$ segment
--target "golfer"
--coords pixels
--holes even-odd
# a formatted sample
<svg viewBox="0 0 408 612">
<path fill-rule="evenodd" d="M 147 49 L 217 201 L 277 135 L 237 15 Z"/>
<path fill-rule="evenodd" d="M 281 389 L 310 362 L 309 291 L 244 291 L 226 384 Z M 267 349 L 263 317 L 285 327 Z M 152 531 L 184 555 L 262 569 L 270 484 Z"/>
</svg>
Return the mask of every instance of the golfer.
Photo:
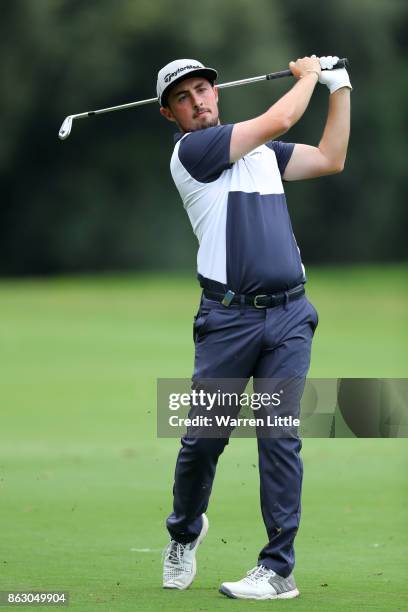
<svg viewBox="0 0 408 612">
<path fill-rule="evenodd" d="M 302 180 L 341 172 L 344 166 L 349 136 L 351 84 L 346 68 L 331 70 L 339 58 L 310 56 L 290 62 L 289 67 L 296 80 L 294 86 L 264 113 L 252 119 L 234 124 L 221 124 L 218 109 L 217 72 L 195 60 L 174 60 L 158 72 L 157 91 L 161 114 L 179 127 L 171 163 L 171 173 L 199 243 L 197 260 L 199 281 L 203 291 L 194 326 L 195 358 L 193 381 L 209 379 L 249 379 L 260 380 L 305 378 L 309 368 L 312 338 L 318 323 L 317 312 L 305 295 L 305 273 L 289 217 L 282 181 Z M 219 591 L 229 597 L 247 599 L 288 599 L 299 595 L 293 574 L 295 561 L 294 540 L 299 527 L 303 468 L 300 456 L 301 440 L 296 435 L 289 437 L 258 437 L 261 510 L 268 538 L 255 566 L 240 581 L 223 583 Z M 196 574 L 196 551 L 208 531 L 207 509 L 218 459 L 228 441 L 228 437 L 211 438 L 183 436 L 176 465 L 173 511 L 166 520 L 171 539 L 164 556 L 163 587 L 183 590 L 189 587 Z M 330 92 L 326 125 L 318 147 L 276 140 L 297 123 L 307 108 L 317 83 L 327 86 Z"/>
</svg>

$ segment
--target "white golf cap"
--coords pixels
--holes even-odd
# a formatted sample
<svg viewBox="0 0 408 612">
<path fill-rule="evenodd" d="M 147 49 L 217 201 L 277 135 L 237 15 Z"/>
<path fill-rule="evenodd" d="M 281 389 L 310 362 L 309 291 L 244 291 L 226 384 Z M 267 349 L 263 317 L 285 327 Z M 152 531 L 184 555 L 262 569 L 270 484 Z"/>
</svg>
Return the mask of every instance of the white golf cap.
<svg viewBox="0 0 408 612">
<path fill-rule="evenodd" d="M 206 67 L 199 61 L 190 59 L 179 59 L 171 62 L 165 66 L 158 72 L 157 81 L 157 94 L 159 103 L 163 106 L 165 106 L 167 102 L 167 98 L 169 91 L 172 86 L 186 78 L 190 78 L 194 76 L 203 76 L 213 84 L 218 75 L 217 71 L 214 69 Z"/>
</svg>

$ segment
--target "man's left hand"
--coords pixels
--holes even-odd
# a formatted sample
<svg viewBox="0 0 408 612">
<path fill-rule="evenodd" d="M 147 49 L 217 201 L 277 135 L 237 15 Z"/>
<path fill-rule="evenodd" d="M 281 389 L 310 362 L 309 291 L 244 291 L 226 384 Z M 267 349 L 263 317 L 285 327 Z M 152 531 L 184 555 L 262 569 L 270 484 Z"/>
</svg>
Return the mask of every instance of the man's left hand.
<svg viewBox="0 0 408 612">
<path fill-rule="evenodd" d="M 343 87 L 348 87 L 351 91 L 352 88 L 347 70 L 344 68 L 332 69 L 337 63 L 339 59 L 337 56 L 324 56 L 319 58 L 322 71 L 319 78 L 319 82 L 327 86 L 331 94 Z"/>
</svg>

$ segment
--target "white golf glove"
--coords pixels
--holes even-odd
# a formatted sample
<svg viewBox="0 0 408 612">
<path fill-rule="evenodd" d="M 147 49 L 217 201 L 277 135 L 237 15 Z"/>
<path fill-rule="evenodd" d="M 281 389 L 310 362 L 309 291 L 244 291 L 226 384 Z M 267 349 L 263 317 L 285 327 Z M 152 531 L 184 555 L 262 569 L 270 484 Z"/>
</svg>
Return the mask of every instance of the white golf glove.
<svg viewBox="0 0 408 612">
<path fill-rule="evenodd" d="M 331 94 L 343 87 L 348 87 L 351 91 L 352 88 L 347 70 L 345 68 L 341 68 L 332 70 L 333 66 L 335 66 L 339 59 L 337 56 L 325 56 L 319 58 L 322 71 L 319 78 L 319 82 L 327 86 Z"/>
</svg>

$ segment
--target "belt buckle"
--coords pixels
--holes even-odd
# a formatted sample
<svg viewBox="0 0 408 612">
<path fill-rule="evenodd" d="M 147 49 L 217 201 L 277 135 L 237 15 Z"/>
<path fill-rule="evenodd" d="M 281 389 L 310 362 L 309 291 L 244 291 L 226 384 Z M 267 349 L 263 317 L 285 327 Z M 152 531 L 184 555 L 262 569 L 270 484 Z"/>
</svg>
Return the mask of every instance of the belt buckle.
<svg viewBox="0 0 408 612">
<path fill-rule="evenodd" d="M 225 294 L 221 302 L 222 305 L 228 307 L 229 307 L 232 302 L 235 295 L 235 292 L 228 290 Z"/>
<path fill-rule="evenodd" d="M 257 303 L 258 299 L 268 297 L 267 294 L 259 294 L 254 297 L 253 304 L 255 308 L 260 309 L 267 308 L 267 305 L 261 305 Z"/>
</svg>

